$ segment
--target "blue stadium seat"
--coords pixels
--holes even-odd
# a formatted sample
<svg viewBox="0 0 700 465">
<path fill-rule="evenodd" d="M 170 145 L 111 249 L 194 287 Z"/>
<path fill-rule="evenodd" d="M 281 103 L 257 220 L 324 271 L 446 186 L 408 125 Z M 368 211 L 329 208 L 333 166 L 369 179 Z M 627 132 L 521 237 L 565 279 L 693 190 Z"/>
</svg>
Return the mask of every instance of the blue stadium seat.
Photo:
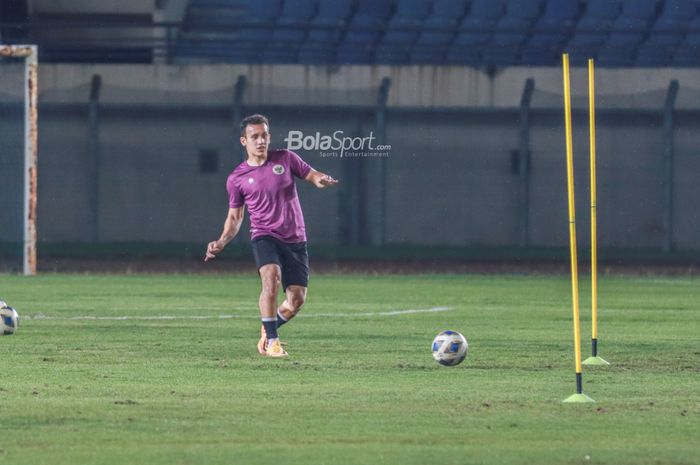
<svg viewBox="0 0 700 465">
<path fill-rule="evenodd" d="M 673 66 L 684 67 L 696 67 L 700 66 L 700 46 L 693 46 L 684 44 L 677 48 L 673 56 L 671 63 Z"/>
<path fill-rule="evenodd" d="M 386 20 L 391 12 L 392 4 L 391 0 L 359 0 L 357 11 L 350 21 L 351 28 L 345 37 L 347 41 L 366 44 L 376 42 L 380 35 L 381 29 L 386 24 Z M 362 30 L 356 30 L 352 28 L 362 28 Z"/>
<path fill-rule="evenodd" d="M 335 54 L 336 56 L 335 48 L 332 43 L 316 42 L 307 42 L 302 44 L 299 50 L 298 61 L 303 64 L 327 64 L 335 62 Z"/>
<path fill-rule="evenodd" d="M 301 42 L 304 38 L 306 34 L 304 28 L 315 14 L 316 5 L 314 0 L 284 0 L 283 12 L 277 21 L 277 26 L 273 33 L 272 39 L 276 41 L 291 42 Z"/>
<path fill-rule="evenodd" d="M 651 29 L 655 43 L 667 45 L 677 45 L 682 41 L 686 31 L 687 31 L 689 22 L 697 16 L 698 8 L 695 0 L 666 0 L 662 13 L 653 25 Z"/>
<path fill-rule="evenodd" d="M 278 64 L 287 64 L 296 63 L 298 54 L 296 49 L 284 44 L 278 44 L 272 43 L 267 46 L 263 53 L 262 61 L 265 63 Z"/>
<path fill-rule="evenodd" d="M 394 17 L 399 18 L 418 19 L 422 20 L 430 14 L 432 5 L 432 0 L 397 0 L 396 9 Z"/>
<path fill-rule="evenodd" d="M 246 0 L 191 0 L 190 3 L 191 6 L 199 7 L 218 8 L 225 8 L 233 6 L 242 6 L 247 7 L 249 2 Z"/>
<path fill-rule="evenodd" d="M 409 47 L 404 45 L 385 44 L 381 44 L 376 47 L 374 62 L 377 64 L 384 64 L 399 65 L 409 63 Z"/>
<path fill-rule="evenodd" d="M 650 39 L 640 47 L 637 53 L 635 64 L 639 66 L 648 67 L 659 67 L 669 65 L 673 56 L 672 52 L 675 47 L 658 43 L 655 39 Z"/>
<path fill-rule="evenodd" d="M 574 35 L 569 44 L 569 49 L 596 51 L 598 47 L 602 45 L 612 29 L 614 22 L 620 13 L 621 5 L 618 0 L 589 0 L 583 15 L 576 25 Z"/>
<path fill-rule="evenodd" d="M 331 1 L 320 1 L 315 15 L 309 22 L 309 30 L 306 41 L 299 47 L 298 62 L 305 64 L 324 64 L 335 63 L 336 51 L 335 45 L 343 35 L 343 30 L 351 13 L 353 5 L 353 0 L 335 0 Z"/>
<path fill-rule="evenodd" d="M 484 52 L 483 60 L 486 64 L 503 66 L 516 64 L 518 60 L 519 50 L 528 37 L 531 27 L 541 12 L 542 0 L 508 0 L 506 6 L 506 14 L 496 23 L 495 30 L 490 46 Z"/>
<path fill-rule="evenodd" d="M 693 48 L 700 47 L 700 16 L 696 16 L 695 18 L 688 23 L 688 32 L 686 36 L 681 45 L 681 46 Z"/>
<path fill-rule="evenodd" d="M 282 0 L 249 0 L 248 10 L 246 14 L 243 18 L 248 25 L 255 26 L 250 28 L 244 27 L 240 29 L 239 33 L 242 40 L 267 40 L 270 38 L 274 23 L 280 15 L 282 10 Z"/>
<path fill-rule="evenodd" d="M 694 29 L 689 29 L 691 22 L 697 17 L 698 9 L 694 0 L 667 0 L 661 14 L 651 27 L 651 34 L 639 49 L 637 55 L 636 64 L 642 66 L 668 66 L 675 60 L 674 53 L 677 46 L 684 41 L 686 31 Z M 700 45 L 700 35 L 692 38 L 692 34 L 700 34 L 700 29 L 697 33 L 693 32 L 687 42 L 691 44 L 695 41 Z M 700 22 L 696 21 L 693 27 L 700 27 Z M 676 56 L 683 57 L 685 52 L 679 52 Z M 690 46 L 691 50 L 695 47 Z"/>
<path fill-rule="evenodd" d="M 563 51 L 547 47 L 535 48 L 523 48 L 520 54 L 518 64 L 526 66 L 557 66 L 561 61 L 561 52 Z"/>
<path fill-rule="evenodd" d="M 419 65 L 436 64 L 442 64 L 444 59 L 445 52 L 443 48 L 432 45 L 424 45 L 416 44 L 409 53 L 409 63 Z"/>
<path fill-rule="evenodd" d="M 503 47 L 496 49 L 492 46 L 487 48 L 483 51 L 483 61 L 485 65 L 503 66 L 501 67 L 518 65 L 520 61 L 519 47 L 515 46 Z"/>
<path fill-rule="evenodd" d="M 184 20 L 184 29 L 189 31 L 202 30 L 215 26 L 231 27 L 237 29 L 240 27 L 240 22 L 246 20 L 246 15 L 249 9 L 249 0 L 238 0 L 227 2 L 220 0 L 214 2 L 192 2 L 187 8 Z"/>
<path fill-rule="evenodd" d="M 469 0 L 432 0 L 432 8 L 429 17 L 433 18 L 461 20 L 465 14 L 467 6 Z"/>
<path fill-rule="evenodd" d="M 700 66 L 700 16 L 697 16 L 688 23 L 688 32 L 684 40 L 679 45 L 675 51 L 672 61 L 673 66 Z"/>
<path fill-rule="evenodd" d="M 502 0 L 473 0 L 469 14 L 460 22 L 459 31 L 453 42 L 461 46 L 480 45 L 487 44 L 490 40 L 496 23 L 503 13 L 504 4 Z"/>
<path fill-rule="evenodd" d="M 636 62 L 637 49 L 641 44 L 649 28 L 657 13 L 658 0 L 624 0 L 622 13 L 613 24 L 613 28 L 603 47 L 600 51 L 598 59 L 604 66 L 630 66 Z M 647 58 L 650 49 L 646 48 Z"/>
<path fill-rule="evenodd" d="M 572 63 L 578 64 L 582 59 L 585 63 L 586 58 L 596 56 L 599 49 L 604 43 L 613 27 L 614 21 L 620 13 L 621 9 L 621 4 L 619 0 L 589 0 L 583 15 L 576 25 L 574 34 L 564 49 L 570 54 Z"/>
<path fill-rule="evenodd" d="M 198 50 L 196 55 L 214 59 L 219 59 L 223 61 L 228 61 L 238 63 L 262 63 L 262 55 L 259 48 L 259 42 L 212 42 L 204 44 L 200 43 L 197 46 Z"/>
<path fill-rule="evenodd" d="M 600 50 L 596 58 L 596 63 L 608 67 L 621 67 L 630 66 L 636 61 L 636 51 L 637 47 L 634 45 L 628 45 L 622 46 L 605 44 Z"/>
<path fill-rule="evenodd" d="M 433 0 L 433 6 L 430 14 L 423 23 L 424 31 L 419 35 L 418 44 L 423 45 L 447 45 L 452 41 L 455 31 L 466 10 L 466 0 Z M 423 55 L 419 53 L 415 56 L 419 58 Z"/>
<path fill-rule="evenodd" d="M 539 16 L 542 4 L 542 0 L 508 0 L 506 6 L 506 13 L 496 24 L 492 44 L 499 46 L 509 46 L 522 44 L 529 33 L 532 26 L 537 17 Z"/>
<path fill-rule="evenodd" d="M 478 66 L 481 62 L 481 52 L 480 47 L 468 46 L 452 45 L 447 51 L 445 59 L 445 64 L 455 65 Z"/>
<path fill-rule="evenodd" d="M 388 24 L 388 30 L 384 36 L 383 42 L 387 44 L 412 44 L 417 40 L 422 22 L 427 17 L 430 12 L 431 0 L 399 0 L 397 7 L 396 13 L 390 20 Z"/>
<path fill-rule="evenodd" d="M 193 58 L 208 56 L 215 60 L 246 63 L 296 63 L 319 64 L 335 63 L 362 64 L 454 64 L 472 66 L 496 65 L 553 66 L 559 64 L 562 52 L 569 52 L 572 64 L 583 64 L 588 57 L 594 57 L 601 66 L 700 66 L 700 0 L 189 0 L 184 32 L 177 40 L 175 54 Z M 256 51 L 245 44 L 258 44 Z"/>
<path fill-rule="evenodd" d="M 334 0 L 332 1 L 320 1 L 318 4 L 318 10 L 316 15 L 309 23 L 311 28 L 308 35 L 309 40 L 316 42 L 328 42 L 337 41 L 341 35 L 341 28 L 347 24 L 347 20 L 350 15 L 353 4 L 352 0 Z"/>
<path fill-rule="evenodd" d="M 537 66 L 553 66 L 560 62 L 560 57 L 564 45 L 570 38 L 579 9 L 579 4 L 577 0 L 547 0 L 544 14 L 534 24 L 532 35 L 522 49 L 521 56 L 521 64 Z"/>
<path fill-rule="evenodd" d="M 547 0 L 547 2 L 544 14 L 536 22 L 533 28 L 533 34 L 528 42 L 528 46 L 535 47 L 561 47 L 573 30 L 575 18 L 578 14 L 579 5 L 578 0 Z"/>
<path fill-rule="evenodd" d="M 624 0 L 622 13 L 614 23 L 612 31 L 606 43 L 611 47 L 616 46 L 626 47 L 639 45 L 644 38 L 644 34 L 655 17 L 657 12 L 657 0 Z"/>
<path fill-rule="evenodd" d="M 370 64 L 372 60 L 373 45 L 346 41 L 338 47 L 337 52 L 336 62 L 340 64 Z"/>
</svg>

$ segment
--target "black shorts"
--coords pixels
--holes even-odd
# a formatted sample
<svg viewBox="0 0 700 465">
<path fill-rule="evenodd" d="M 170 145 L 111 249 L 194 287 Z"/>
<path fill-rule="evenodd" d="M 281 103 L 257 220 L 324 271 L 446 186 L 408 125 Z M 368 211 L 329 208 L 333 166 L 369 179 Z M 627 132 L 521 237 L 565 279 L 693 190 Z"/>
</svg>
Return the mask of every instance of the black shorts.
<svg viewBox="0 0 700 465">
<path fill-rule="evenodd" d="M 279 264 L 281 271 L 282 287 L 285 292 L 288 286 L 293 285 L 308 287 L 309 267 L 309 262 L 306 242 L 294 243 L 286 243 L 270 236 L 262 236 L 255 238 L 252 242 L 252 248 L 255 260 L 258 270 L 263 266 L 269 264 Z"/>
</svg>

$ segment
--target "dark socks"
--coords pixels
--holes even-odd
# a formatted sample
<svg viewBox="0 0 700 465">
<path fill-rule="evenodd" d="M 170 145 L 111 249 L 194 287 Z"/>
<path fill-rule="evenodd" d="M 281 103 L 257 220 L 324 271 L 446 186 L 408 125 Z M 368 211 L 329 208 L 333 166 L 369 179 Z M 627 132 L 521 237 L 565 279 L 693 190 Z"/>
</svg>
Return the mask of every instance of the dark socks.
<svg viewBox="0 0 700 465">
<path fill-rule="evenodd" d="M 278 338 L 277 328 L 278 326 L 277 318 L 263 318 L 262 321 L 268 339 L 274 339 Z"/>
<path fill-rule="evenodd" d="M 278 310 L 277 315 L 277 328 L 281 327 L 283 325 L 288 322 L 288 320 L 284 318 L 280 312 Z"/>
</svg>

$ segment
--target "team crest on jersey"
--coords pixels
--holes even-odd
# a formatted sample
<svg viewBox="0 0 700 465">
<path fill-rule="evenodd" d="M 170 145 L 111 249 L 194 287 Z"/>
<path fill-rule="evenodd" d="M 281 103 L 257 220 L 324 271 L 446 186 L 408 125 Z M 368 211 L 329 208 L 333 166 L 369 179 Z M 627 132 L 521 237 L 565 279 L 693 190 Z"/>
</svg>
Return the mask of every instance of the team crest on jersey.
<svg viewBox="0 0 700 465">
<path fill-rule="evenodd" d="M 273 166 L 273 173 L 277 175 L 282 175 L 285 171 L 285 167 L 279 164 L 277 164 Z"/>
</svg>

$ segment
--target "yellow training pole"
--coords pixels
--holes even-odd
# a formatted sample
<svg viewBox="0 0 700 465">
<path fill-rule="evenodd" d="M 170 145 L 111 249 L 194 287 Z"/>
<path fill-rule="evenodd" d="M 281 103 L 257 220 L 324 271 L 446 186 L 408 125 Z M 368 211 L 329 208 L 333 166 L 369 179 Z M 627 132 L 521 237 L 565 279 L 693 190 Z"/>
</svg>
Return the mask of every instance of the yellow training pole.
<svg viewBox="0 0 700 465">
<path fill-rule="evenodd" d="M 586 365 L 610 365 L 607 361 L 597 356 L 598 321 L 597 282 L 597 195 L 596 188 L 597 184 L 596 175 L 596 136 L 595 113 L 595 93 L 594 60 L 588 59 L 589 106 L 590 172 L 591 227 L 591 293 L 592 298 L 591 305 L 592 335 L 592 356 L 582 362 Z"/>
<path fill-rule="evenodd" d="M 588 59 L 588 66 L 589 92 L 589 126 L 590 148 L 590 185 L 591 207 L 591 253 L 592 293 L 592 339 L 597 341 L 597 216 L 596 205 L 597 197 L 596 188 L 597 184 L 596 179 L 596 145 L 595 122 L 595 94 L 594 71 L 594 64 L 593 59 Z"/>
<path fill-rule="evenodd" d="M 592 400 L 582 392 L 582 378 L 580 340 L 579 301 L 576 240 L 575 217 L 574 182 L 573 161 L 572 127 L 571 118 L 571 106 L 569 60 L 568 54 L 562 54 L 564 99 L 567 179 L 570 247 L 571 274 L 572 280 L 573 315 L 576 380 L 577 392 L 563 401 L 566 402 L 591 402 Z"/>
</svg>

